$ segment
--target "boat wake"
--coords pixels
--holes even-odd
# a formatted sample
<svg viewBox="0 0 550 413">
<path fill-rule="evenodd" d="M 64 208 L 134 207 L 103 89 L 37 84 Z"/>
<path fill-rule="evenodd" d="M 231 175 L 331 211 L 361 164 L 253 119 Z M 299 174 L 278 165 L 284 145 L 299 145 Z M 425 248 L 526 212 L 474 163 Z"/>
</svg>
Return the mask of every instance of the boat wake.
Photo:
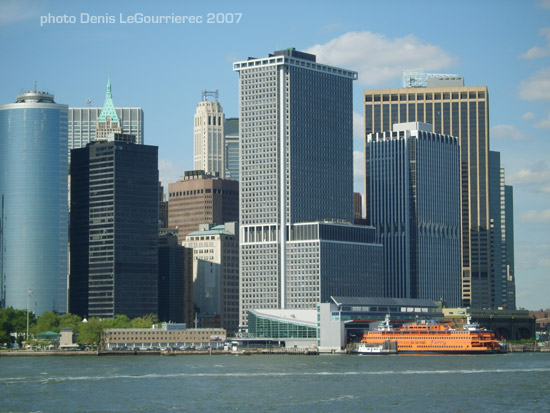
<svg viewBox="0 0 550 413">
<path fill-rule="evenodd" d="M 4 385 L 28 383 L 59 383 L 75 381 L 141 380 L 159 380 L 179 378 L 183 379 L 190 378 L 210 377 L 213 378 L 239 378 L 278 377 L 321 376 L 380 376 L 403 375 L 462 374 L 474 374 L 527 373 L 550 372 L 550 368 L 529 368 L 523 369 L 473 369 L 451 370 L 401 370 L 379 371 L 315 372 L 242 372 L 220 373 L 184 373 L 162 374 L 122 375 L 80 376 L 22 377 L 9 377 L 0 379 L 0 387 Z"/>
</svg>

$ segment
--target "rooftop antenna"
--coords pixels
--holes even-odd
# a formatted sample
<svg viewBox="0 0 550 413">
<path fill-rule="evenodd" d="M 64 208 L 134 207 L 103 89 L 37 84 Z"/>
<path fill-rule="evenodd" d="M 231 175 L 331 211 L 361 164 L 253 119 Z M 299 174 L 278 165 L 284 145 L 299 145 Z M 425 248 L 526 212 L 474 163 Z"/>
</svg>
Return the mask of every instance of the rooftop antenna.
<svg viewBox="0 0 550 413">
<path fill-rule="evenodd" d="M 214 101 L 218 101 L 219 93 L 217 88 L 216 90 L 212 91 L 203 90 L 202 93 L 202 101 L 207 101 L 207 97 L 212 97 L 216 100 Z"/>
<path fill-rule="evenodd" d="M 37 82 L 35 79 L 34 84 L 34 90 L 36 93 L 37 89 Z"/>
</svg>

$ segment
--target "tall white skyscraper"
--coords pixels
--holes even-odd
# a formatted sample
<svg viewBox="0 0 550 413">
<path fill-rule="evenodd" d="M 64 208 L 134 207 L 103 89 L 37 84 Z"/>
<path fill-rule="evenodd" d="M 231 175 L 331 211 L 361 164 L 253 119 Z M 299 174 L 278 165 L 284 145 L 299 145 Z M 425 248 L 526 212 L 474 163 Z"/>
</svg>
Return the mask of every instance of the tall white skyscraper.
<svg viewBox="0 0 550 413">
<path fill-rule="evenodd" d="M 382 295 L 379 281 L 381 246 L 374 244 L 373 227 L 353 227 L 353 210 L 352 83 L 357 77 L 356 72 L 317 63 L 314 55 L 287 49 L 259 59 L 254 58 L 234 63 L 234 71 L 239 72 L 240 102 L 240 302 L 240 325 L 247 325 L 247 310 L 257 308 L 315 308 L 318 302 L 330 300 L 330 295 L 359 296 Z"/>
<path fill-rule="evenodd" d="M 221 105 L 218 101 L 218 91 L 211 92 L 202 91 L 202 101 L 198 104 L 194 119 L 194 170 L 203 170 L 208 173 L 218 173 L 220 177 L 224 178 L 224 124 L 225 120 L 223 110 Z M 208 97 L 216 98 L 212 101 L 208 100 Z"/>
</svg>

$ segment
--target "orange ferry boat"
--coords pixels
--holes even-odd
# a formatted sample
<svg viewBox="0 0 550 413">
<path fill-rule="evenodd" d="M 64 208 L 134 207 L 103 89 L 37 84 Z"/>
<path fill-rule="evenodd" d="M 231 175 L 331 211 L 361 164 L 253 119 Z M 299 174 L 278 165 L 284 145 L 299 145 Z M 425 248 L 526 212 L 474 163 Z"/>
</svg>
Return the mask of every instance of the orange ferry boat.
<svg viewBox="0 0 550 413">
<path fill-rule="evenodd" d="M 378 329 L 365 333 L 361 343 L 365 345 L 381 344 L 386 341 L 397 342 L 397 353 L 425 353 L 478 354 L 497 353 L 502 351 L 500 344 L 491 331 L 480 329 L 478 324 L 472 324 L 469 317 L 464 329 L 453 329 L 450 323 L 429 321 L 414 322 L 405 324 L 399 328 L 391 328 L 389 315 L 387 315 L 385 321 L 381 323 Z"/>
</svg>

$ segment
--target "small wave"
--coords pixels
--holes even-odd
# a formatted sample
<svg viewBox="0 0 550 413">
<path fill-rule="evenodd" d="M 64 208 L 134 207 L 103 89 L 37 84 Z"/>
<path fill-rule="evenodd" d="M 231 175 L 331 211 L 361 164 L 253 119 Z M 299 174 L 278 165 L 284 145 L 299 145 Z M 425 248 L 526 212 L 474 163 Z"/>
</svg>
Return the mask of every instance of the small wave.
<svg viewBox="0 0 550 413">
<path fill-rule="evenodd" d="M 6 384 L 35 383 L 43 383 L 73 381 L 137 380 L 150 379 L 191 378 L 195 377 L 230 378 L 279 377 L 284 377 L 291 376 L 295 377 L 304 376 L 356 376 L 360 375 L 367 376 L 371 375 L 375 376 L 402 375 L 463 374 L 521 373 L 550 372 L 550 368 L 526 368 L 524 369 L 473 369 L 451 370 L 404 370 L 376 371 L 316 372 L 238 372 L 219 373 L 217 372 L 209 373 L 183 373 L 161 374 L 123 375 L 79 376 L 29 377 L 28 378 L 16 377 L 1 378 L 1 383 Z"/>
<path fill-rule="evenodd" d="M 340 395 L 342 396 L 333 397 L 325 399 L 319 400 L 319 403 L 325 403 L 343 401 L 347 401 L 355 399 L 358 399 L 358 396 L 350 395 Z"/>
</svg>

